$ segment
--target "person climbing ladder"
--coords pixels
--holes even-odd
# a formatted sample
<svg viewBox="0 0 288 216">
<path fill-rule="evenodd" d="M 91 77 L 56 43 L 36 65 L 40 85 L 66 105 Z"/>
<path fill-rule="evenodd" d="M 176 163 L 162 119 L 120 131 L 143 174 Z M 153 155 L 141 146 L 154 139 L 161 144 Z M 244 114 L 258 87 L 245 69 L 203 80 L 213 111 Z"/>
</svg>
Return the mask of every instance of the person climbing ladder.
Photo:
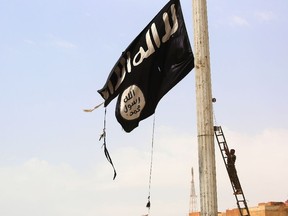
<svg viewBox="0 0 288 216">
<path fill-rule="evenodd" d="M 249 208 L 248 208 L 245 196 L 240 183 L 235 165 L 236 160 L 235 149 L 231 149 L 230 152 L 225 138 L 224 133 L 221 126 L 214 126 L 215 137 L 216 137 L 221 153 L 226 169 L 227 170 L 234 193 L 235 199 L 236 197 L 237 205 L 239 210 L 240 216 L 250 216 Z"/>
<path fill-rule="evenodd" d="M 236 158 L 235 151 L 236 150 L 232 149 L 230 151 L 226 148 L 225 147 L 225 151 L 227 158 L 227 166 L 228 174 L 235 188 L 236 189 L 235 194 L 241 194 L 242 192 L 240 183 L 237 175 L 237 171 L 235 166 Z"/>
</svg>

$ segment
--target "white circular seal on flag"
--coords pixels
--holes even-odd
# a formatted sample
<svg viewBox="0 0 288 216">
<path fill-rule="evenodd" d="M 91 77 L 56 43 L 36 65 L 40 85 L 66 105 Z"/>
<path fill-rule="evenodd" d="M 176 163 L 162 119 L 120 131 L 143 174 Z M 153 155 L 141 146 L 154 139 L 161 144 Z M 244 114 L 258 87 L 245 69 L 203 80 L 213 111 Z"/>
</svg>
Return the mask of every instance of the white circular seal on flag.
<svg viewBox="0 0 288 216">
<path fill-rule="evenodd" d="M 131 85 L 131 86 L 124 90 L 121 97 L 120 106 L 120 113 L 123 118 L 127 120 L 133 120 L 139 118 L 140 114 L 144 107 L 146 102 L 145 103 L 145 98 L 143 93 L 139 87 L 135 85 Z"/>
</svg>

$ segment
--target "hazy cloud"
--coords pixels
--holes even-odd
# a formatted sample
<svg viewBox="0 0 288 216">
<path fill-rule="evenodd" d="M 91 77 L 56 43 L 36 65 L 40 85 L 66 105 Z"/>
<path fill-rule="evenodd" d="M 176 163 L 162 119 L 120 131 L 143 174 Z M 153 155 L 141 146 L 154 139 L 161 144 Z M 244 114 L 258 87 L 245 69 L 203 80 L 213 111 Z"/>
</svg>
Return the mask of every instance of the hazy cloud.
<svg viewBox="0 0 288 216">
<path fill-rule="evenodd" d="M 50 34 L 48 35 L 51 45 L 55 46 L 59 48 L 66 49 L 73 49 L 77 48 L 77 45 L 72 42 L 65 39 L 63 39 L 60 37 L 56 36 L 52 34 Z"/>
<path fill-rule="evenodd" d="M 54 41 L 54 44 L 58 47 L 66 49 L 73 49 L 77 48 L 77 45 L 76 45 L 71 42 L 64 40 L 56 40 L 58 41 Z"/>
<path fill-rule="evenodd" d="M 258 20 L 264 22 L 270 21 L 275 19 L 276 16 L 275 15 L 272 11 L 264 11 L 260 12 L 256 12 L 255 15 Z"/>
<path fill-rule="evenodd" d="M 236 15 L 232 17 L 231 20 L 231 24 L 234 26 L 240 26 L 242 27 L 249 26 L 249 24 L 247 20 L 245 18 L 238 16 L 236 16 Z"/>
</svg>

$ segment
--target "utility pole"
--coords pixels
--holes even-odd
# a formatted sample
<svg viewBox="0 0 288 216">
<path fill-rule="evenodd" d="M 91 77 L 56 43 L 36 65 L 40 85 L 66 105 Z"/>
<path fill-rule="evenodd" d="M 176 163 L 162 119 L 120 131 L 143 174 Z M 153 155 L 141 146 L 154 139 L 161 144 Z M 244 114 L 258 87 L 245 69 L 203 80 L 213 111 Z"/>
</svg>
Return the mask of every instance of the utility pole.
<svg viewBox="0 0 288 216">
<path fill-rule="evenodd" d="M 213 123 L 212 98 L 210 63 L 209 40 L 207 14 L 207 7 L 206 0 L 193 0 L 194 40 L 195 70 L 196 94 L 197 118 L 198 153 L 199 166 L 200 196 L 201 216 L 217 216 L 218 211 L 217 202 L 216 173 L 215 158 L 214 136 Z"/>
</svg>

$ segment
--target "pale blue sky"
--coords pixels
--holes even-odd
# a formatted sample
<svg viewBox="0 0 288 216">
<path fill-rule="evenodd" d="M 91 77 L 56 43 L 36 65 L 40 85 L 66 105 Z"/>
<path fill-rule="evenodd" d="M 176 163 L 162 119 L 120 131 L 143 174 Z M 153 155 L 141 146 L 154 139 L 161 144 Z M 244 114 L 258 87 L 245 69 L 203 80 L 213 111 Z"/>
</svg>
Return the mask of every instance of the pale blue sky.
<svg viewBox="0 0 288 216">
<path fill-rule="evenodd" d="M 130 216 L 146 214 L 152 125 L 153 117 L 141 122 L 139 127 L 129 134 L 124 133 L 114 116 L 115 101 L 108 106 L 107 126 L 108 146 L 118 174 L 116 180 L 112 182 L 113 172 L 105 158 L 98 139 L 103 127 L 103 108 L 90 113 L 83 113 L 83 109 L 92 107 L 103 101 L 97 91 L 103 86 L 111 69 L 122 52 L 164 5 L 167 1 L 143 1 L 121 0 L 117 1 L 65 0 L 0 0 L 0 100 L 0 215 L 11 216 L 30 216 L 97 215 L 108 216 L 119 214 Z M 288 146 L 288 102 L 286 98 L 288 75 L 287 71 L 288 61 L 288 2 L 284 0 L 229 1 L 225 0 L 213 1 L 208 0 L 208 10 L 213 96 L 218 98 L 214 108 L 217 122 L 223 126 L 229 146 L 236 149 L 238 173 L 249 205 L 254 206 L 261 202 L 288 200 L 288 175 L 286 171 Z M 189 209 L 190 169 L 194 165 L 196 188 L 198 195 L 198 164 L 196 130 L 195 82 L 194 70 L 161 100 L 156 111 L 155 152 L 152 186 L 152 202 L 151 215 L 164 215 L 168 216 L 187 215 Z M 219 151 L 216 147 L 218 198 L 219 211 L 237 207 Z M 193 45 L 192 1 L 181 0 L 181 4 L 192 47 Z"/>
</svg>

